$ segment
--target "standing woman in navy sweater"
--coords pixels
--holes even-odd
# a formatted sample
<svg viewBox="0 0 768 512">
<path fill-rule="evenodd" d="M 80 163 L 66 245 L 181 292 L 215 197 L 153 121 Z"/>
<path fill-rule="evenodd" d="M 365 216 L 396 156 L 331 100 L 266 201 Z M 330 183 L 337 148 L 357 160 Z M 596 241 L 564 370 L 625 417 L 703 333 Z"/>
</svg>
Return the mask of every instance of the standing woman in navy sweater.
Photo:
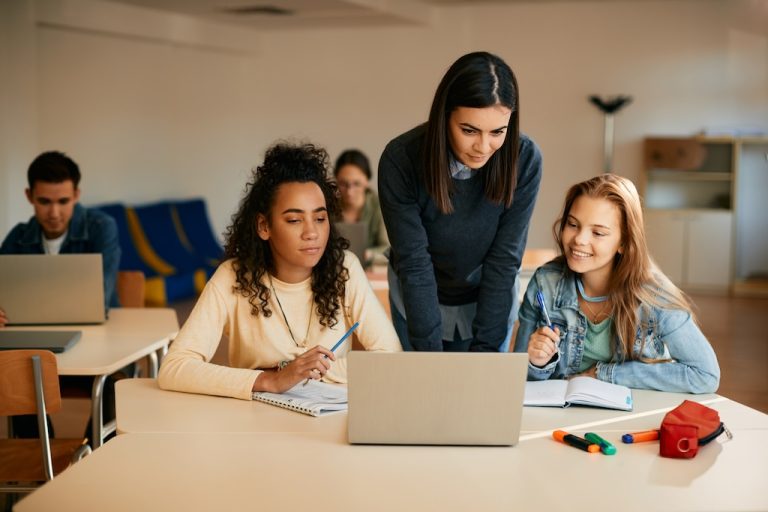
<svg viewBox="0 0 768 512">
<path fill-rule="evenodd" d="M 526 242 L 528 228 L 541 178 L 541 154 L 534 142 L 519 132 L 519 98 L 516 78 L 507 64 L 497 56 L 484 52 L 476 52 L 462 56 L 449 69 L 438 86 L 427 122 L 397 137 L 388 144 L 380 160 L 378 185 L 382 211 L 391 245 L 389 270 L 390 300 L 393 322 L 405 350 L 444 351 L 507 351 L 518 307 L 516 280 Z"/>
</svg>

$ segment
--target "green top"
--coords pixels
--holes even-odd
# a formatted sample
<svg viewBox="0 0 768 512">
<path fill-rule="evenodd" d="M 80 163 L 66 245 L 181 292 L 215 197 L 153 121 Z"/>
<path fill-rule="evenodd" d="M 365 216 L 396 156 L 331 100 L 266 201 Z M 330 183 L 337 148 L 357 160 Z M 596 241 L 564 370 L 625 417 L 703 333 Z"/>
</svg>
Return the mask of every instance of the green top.
<svg viewBox="0 0 768 512">
<path fill-rule="evenodd" d="M 366 198 L 359 220 L 367 225 L 368 236 L 367 247 L 371 252 L 372 262 L 378 264 L 387 263 L 387 259 L 383 252 L 389 247 L 389 241 L 383 221 L 378 198 L 375 192 L 370 189 L 366 191 Z M 364 262 L 370 264 L 371 262 Z"/>
<path fill-rule="evenodd" d="M 593 323 L 587 319 L 587 331 L 584 344 L 584 349 L 582 359 L 579 368 L 579 372 L 583 372 L 592 366 L 597 362 L 610 362 L 612 355 L 611 347 L 612 333 L 612 318 L 610 317 L 598 323 Z"/>
</svg>

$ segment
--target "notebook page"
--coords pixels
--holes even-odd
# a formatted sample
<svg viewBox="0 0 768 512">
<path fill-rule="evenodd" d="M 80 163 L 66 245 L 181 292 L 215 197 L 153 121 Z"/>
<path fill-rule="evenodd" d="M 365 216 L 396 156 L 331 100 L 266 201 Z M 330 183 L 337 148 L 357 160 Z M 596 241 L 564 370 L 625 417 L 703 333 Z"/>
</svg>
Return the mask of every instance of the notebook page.
<svg viewBox="0 0 768 512">
<path fill-rule="evenodd" d="M 546 406 L 561 407 L 565 406 L 565 396 L 568 384 L 568 380 L 556 380 L 530 381 L 526 382 L 524 397 L 524 406 Z"/>
<path fill-rule="evenodd" d="M 588 377 L 576 377 L 568 381 L 568 388 L 566 397 L 567 403 L 602 407 L 623 410 L 632 410 L 633 404 L 631 391 L 628 387 L 611 383 Z"/>
</svg>

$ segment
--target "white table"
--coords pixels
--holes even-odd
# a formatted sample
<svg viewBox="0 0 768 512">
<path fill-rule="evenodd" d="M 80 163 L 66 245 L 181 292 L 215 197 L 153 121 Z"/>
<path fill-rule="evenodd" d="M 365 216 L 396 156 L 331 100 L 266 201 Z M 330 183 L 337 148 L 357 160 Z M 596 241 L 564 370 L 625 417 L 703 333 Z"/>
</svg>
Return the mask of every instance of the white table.
<svg viewBox="0 0 768 512">
<path fill-rule="evenodd" d="M 166 391 L 159 388 L 155 379 L 125 379 L 116 383 L 115 389 L 116 395 L 117 434 L 194 432 L 203 433 L 304 432 L 324 435 L 334 439 L 346 439 L 347 412 L 334 413 L 320 417 L 313 417 L 260 402 L 221 397 Z"/>
<path fill-rule="evenodd" d="M 768 428 L 762 428 L 766 415 L 726 400 L 713 403 L 735 435 L 729 442 L 724 436 L 702 448 L 695 460 L 661 459 L 657 442 L 618 446 L 617 455 L 588 454 L 545 437 L 524 440 L 514 447 L 351 446 L 342 439 L 307 433 L 193 433 L 121 435 L 21 501 L 15 510 L 22 512 L 70 509 L 88 511 L 180 510 L 197 511 L 309 510 L 314 511 L 454 511 L 565 510 L 569 511 L 726 510 L 768 510 L 768 493 L 764 492 L 768 475 Z M 647 419 L 657 426 L 663 413 Z"/>
<path fill-rule="evenodd" d="M 346 412 L 315 418 L 266 404 L 234 399 L 161 390 L 154 379 L 127 379 L 116 383 L 117 433 L 232 432 L 307 432 L 324 433 L 333 436 L 340 431 L 346 432 Z M 605 424 L 621 420 L 630 428 L 644 423 L 647 416 L 670 410 L 686 399 L 708 404 L 714 401 L 725 399 L 716 395 L 694 395 L 643 390 L 633 390 L 634 410 L 629 412 L 589 407 L 552 408 L 548 407 L 524 407 L 520 429 L 524 435 L 557 429 L 599 428 Z"/>
<path fill-rule="evenodd" d="M 103 387 L 107 376 L 134 362 L 146 357 L 148 361 L 150 376 L 156 377 L 158 365 L 157 353 L 166 350 L 169 343 L 179 327 L 175 311 L 169 308 L 115 308 L 110 310 L 108 320 L 102 325 L 84 325 L 13 327 L 7 330 L 77 330 L 82 331 L 81 339 L 68 351 L 56 355 L 59 375 L 94 376 L 92 391 L 92 423 L 95 434 L 93 441 L 93 448 L 101 446 L 105 436 L 114 430 L 114 425 L 104 425 L 102 420 L 103 398 Z"/>
</svg>

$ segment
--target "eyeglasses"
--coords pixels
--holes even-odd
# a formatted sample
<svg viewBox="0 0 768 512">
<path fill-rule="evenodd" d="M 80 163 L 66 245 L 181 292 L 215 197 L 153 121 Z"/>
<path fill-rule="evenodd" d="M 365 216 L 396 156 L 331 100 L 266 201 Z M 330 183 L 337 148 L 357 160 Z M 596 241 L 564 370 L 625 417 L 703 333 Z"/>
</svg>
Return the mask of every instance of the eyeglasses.
<svg viewBox="0 0 768 512">
<path fill-rule="evenodd" d="M 342 189 L 353 189 L 364 188 L 365 184 L 361 181 L 338 181 L 338 187 Z"/>
</svg>

